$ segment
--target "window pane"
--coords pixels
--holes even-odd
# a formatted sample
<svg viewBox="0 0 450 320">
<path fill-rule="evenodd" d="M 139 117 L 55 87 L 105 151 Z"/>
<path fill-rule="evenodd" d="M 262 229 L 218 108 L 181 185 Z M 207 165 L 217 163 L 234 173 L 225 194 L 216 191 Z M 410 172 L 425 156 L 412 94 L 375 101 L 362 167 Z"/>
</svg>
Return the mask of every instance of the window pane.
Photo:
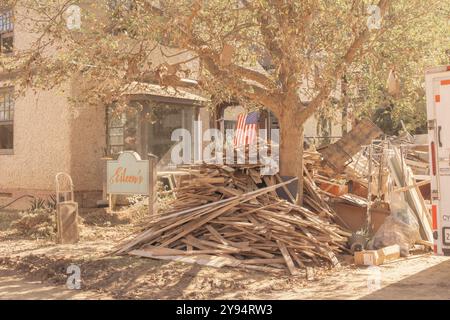
<svg viewBox="0 0 450 320">
<path fill-rule="evenodd" d="M 113 136 L 122 136 L 123 134 L 123 128 L 121 127 L 119 128 L 111 128 L 110 131 L 110 135 Z"/>
<path fill-rule="evenodd" d="M 8 89 L 4 90 L 0 90 L 0 112 L 2 113 L 0 116 L 0 121 L 12 121 L 13 119 L 14 100 L 13 94 L 13 90 L 11 89 Z"/>
<path fill-rule="evenodd" d="M 126 120 L 126 118 L 125 114 L 122 113 L 118 114 L 113 112 L 110 107 L 109 113 L 108 111 L 109 122 L 109 126 L 112 127 L 121 127 L 125 124 Z"/>
<path fill-rule="evenodd" d="M 11 124 L 7 125 L 0 125 L 0 149 L 13 149 L 13 126 L 14 125 Z"/>
<path fill-rule="evenodd" d="M 5 32 L 14 30 L 13 29 L 13 15 L 11 10 L 7 11 L 0 14 L 0 32 Z"/>
<path fill-rule="evenodd" d="M 124 128 L 126 121 L 126 115 L 122 113 L 118 113 L 114 111 L 114 106 L 108 108 L 108 146 L 110 154 L 113 155 L 123 151 L 124 147 Z"/>
<path fill-rule="evenodd" d="M 123 145 L 124 141 L 123 140 L 123 136 L 111 136 L 110 139 L 110 144 L 113 145 Z"/>
<path fill-rule="evenodd" d="M 150 105 L 149 111 L 153 120 L 153 121 L 145 123 L 147 127 L 147 151 L 157 156 L 160 160 L 159 164 L 164 167 L 170 163 L 171 148 L 178 142 L 171 140 L 172 134 L 176 129 L 186 129 L 191 135 L 191 142 L 194 143 L 193 138 L 193 124 L 195 113 L 195 107 L 182 105 L 166 104 L 160 104 L 154 103 Z M 194 158 L 194 148 L 191 148 L 191 158 Z"/>
<path fill-rule="evenodd" d="M 5 89 L 0 89 L 0 149 L 13 149 L 13 125 L 12 123 L 14 115 L 13 108 L 14 101 L 13 92 L 13 88 L 7 88 Z"/>
<path fill-rule="evenodd" d="M 7 37 L 1 37 L 1 52 L 6 53 L 12 53 L 13 51 L 13 37 L 11 36 Z"/>
</svg>

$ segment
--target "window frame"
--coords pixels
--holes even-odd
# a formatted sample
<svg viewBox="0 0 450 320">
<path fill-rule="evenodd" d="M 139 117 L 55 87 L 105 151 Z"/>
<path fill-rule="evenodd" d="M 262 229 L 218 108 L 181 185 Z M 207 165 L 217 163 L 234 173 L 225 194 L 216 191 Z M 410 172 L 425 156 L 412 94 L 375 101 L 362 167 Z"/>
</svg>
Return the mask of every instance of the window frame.
<svg viewBox="0 0 450 320">
<path fill-rule="evenodd" d="M 1 120 L 0 121 L 0 126 L 12 126 L 12 148 L 4 149 L 0 149 L 0 155 L 6 155 L 13 154 L 14 152 L 14 126 L 15 110 L 15 106 L 14 87 L 12 86 L 7 86 L 9 87 L 4 87 L 0 88 L 0 96 L 3 95 L 11 100 L 8 111 L 9 115 L 9 119 Z M 4 109 L 5 114 L 6 113 L 6 109 Z M 11 111 L 13 115 L 11 116 Z"/>
<path fill-rule="evenodd" d="M 126 119 L 124 114 L 114 114 L 115 105 L 111 105 L 106 107 L 106 116 L 107 128 L 106 132 L 107 144 L 107 149 L 106 153 L 108 156 L 112 156 L 116 155 L 125 149 L 124 132 L 122 132 L 122 143 L 118 144 L 112 142 L 112 138 L 111 131 L 115 129 L 120 129 L 125 130 L 125 125 Z M 116 152 L 112 152 L 113 148 L 118 148 L 122 150 Z M 121 122 L 121 124 L 115 124 L 114 121 Z"/>
<path fill-rule="evenodd" d="M 145 119 L 145 114 L 149 112 L 152 108 L 158 107 L 159 104 L 167 105 L 178 108 L 182 113 L 184 108 L 192 108 L 193 115 L 194 119 L 199 119 L 200 110 L 202 107 L 197 101 L 166 97 L 149 95 L 143 94 L 144 95 L 137 94 L 130 97 L 128 103 L 129 107 L 136 103 L 144 103 L 142 110 L 139 110 L 137 116 L 136 114 L 137 120 L 136 133 L 138 142 L 136 152 L 142 155 L 152 152 L 149 149 L 149 125 Z M 106 108 L 106 155 L 109 157 L 116 158 L 120 152 L 112 152 L 112 147 L 122 147 L 122 151 L 131 150 L 126 148 L 125 135 L 126 126 L 127 119 L 126 112 L 121 114 L 120 117 L 125 116 L 124 122 L 122 126 L 114 126 L 111 120 L 114 120 L 111 118 L 115 105 L 111 105 Z M 119 128 L 123 128 L 123 144 L 111 144 L 111 129 L 117 129 Z M 191 143 L 195 143 L 193 139 Z M 192 155 L 194 157 L 193 152 Z"/>
<path fill-rule="evenodd" d="M 0 11 L 0 20 L 2 19 L 6 20 L 3 22 L 6 22 L 8 18 L 9 18 L 9 22 L 4 24 L 8 26 L 9 26 L 9 28 L 4 30 L 0 29 L 0 53 L 6 55 L 10 55 L 14 53 L 14 43 L 15 45 L 14 29 L 15 25 L 14 20 L 14 12 L 12 8 Z M 12 39 L 10 51 L 7 51 L 3 52 L 4 46 L 3 44 L 5 39 Z M 2 18 L 2 15 L 3 16 L 9 13 L 9 17 Z"/>
</svg>

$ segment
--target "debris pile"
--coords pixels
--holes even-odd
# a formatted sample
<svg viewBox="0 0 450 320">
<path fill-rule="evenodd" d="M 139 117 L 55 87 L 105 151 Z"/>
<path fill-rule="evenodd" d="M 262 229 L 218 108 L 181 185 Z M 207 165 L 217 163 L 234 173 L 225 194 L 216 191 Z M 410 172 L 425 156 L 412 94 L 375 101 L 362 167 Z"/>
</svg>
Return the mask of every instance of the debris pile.
<svg viewBox="0 0 450 320">
<path fill-rule="evenodd" d="M 400 245 L 403 257 L 418 244 L 433 248 L 432 220 L 430 213 L 430 169 L 428 163 L 428 145 L 419 139 L 406 133 L 399 137 L 384 137 L 377 139 L 381 131 L 367 120 L 362 122 L 335 144 L 326 147 L 320 151 L 324 159 L 323 164 L 328 170 L 319 169 L 314 173 L 313 178 L 321 183 L 322 195 L 328 196 L 327 202 L 336 210 L 336 215 L 346 222 L 346 227 L 356 234 L 362 235 L 365 240 L 358 240 L 357 246 L 350 240 L 350 246 L 371 249 L 378 249 L 388 245 Z M 420 234 L 416 235 L 415 228 Z M 400 206 L 402 210 L 396 210 Z"/>
<path fill-rule="evenodd" d="M 314 183 L 307 178 L 305 203 L 309 208 L 299 206 L 281 199 L 276 190 L 291 194 L 286 186 L 296 179 L 282 182 L 280 176 L 260 176 L 260 165 L 225 166 L 224 165 L 203 165 L 181 168 L 187 172 L 176 191 L 176 198 L 172 204 L 172 210 L 156 216 L 143 232 L 117 249 L 118 254 L 127 254 L 154 258 L 189 262 L 218 267 L 227 266 L 237 266 L 249 269 L 270 272 L 283 272 L 287 270 L 292 274 L 296 274 L 299 268 L 306 268 L 314 266 L 335 266 L 339 264 L 336 254 L 346 250 L 345 245 L 349 234 L 332 222 L 333 213 L 314 191 Z"/>
<path fill-rule="evenodd" d="M 422 169 L 420 178 L 429 182 L 424 154 L 416 151 L 418 145 L 399 143 L 390 138 L 377 139 L 383 132 L 367 119 L 360 123 L 349 133 L 336 143 L 318 150 L 311 148 L 304 153 L 304 171 L 303 206 L 295 205 L 296 187 L 295 179 L 288 180 L 277 175 L 263 175 L 262 164 L 246 165 L 200 164 L 178 167 L 175 174 L 165 172 L 163 176 L 168 181 L 174 197 L 166 203 L 168 210 L 151 217 L 151 221 L 141 233 L 118 247 L 116 253 L 201 264 L 215 267 L 236 266 L 254 270 L 297 273 L 299 269 L 307 269 L 317 266 L 335 266 L 339 264 L 336 254 L 371 249 L 383 250 L 385 246 L 396 245 L 402 255 L 407 255 L 414 244 L 419 243 L 428 247 L 432 246 L 431 220 L 427 204 L 419 188 L 425 185 L 409 165 L 413 164 Z M 414 232 L 406 232 L 393 222 L 395 217 L 415 221 Z M 384 257 L 386 253 L 373 250 L 372 254 Z M 400 214 L 396 213 L 395 204 L 402 205 Z M 391 198 L 397 198 L 393 206 Z M 243 151 L 247 159 L 247 150 Z"/>
</svg>

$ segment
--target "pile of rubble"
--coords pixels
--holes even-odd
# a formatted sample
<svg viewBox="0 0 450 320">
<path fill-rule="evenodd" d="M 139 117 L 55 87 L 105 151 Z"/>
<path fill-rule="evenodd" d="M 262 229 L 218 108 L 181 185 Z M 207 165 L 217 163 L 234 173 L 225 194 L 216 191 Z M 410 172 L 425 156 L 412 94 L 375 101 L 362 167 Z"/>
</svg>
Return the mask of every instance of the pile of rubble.
<svg viewBox="0 0 450 320">
<path fill-rule="evenodd" d="M 142 232 L 119 247 L 115 253 L 195 263 L 216 267 L 237 266 L 248 269 L 296 274 L 301 267 L 306 269 L 317 266 L 335 266 L 339 264 L 336 254 L 371 249 L 369 253 L 383 258 L 370 260 L 379 263 L 386 259 L 408 254 L 413 245 L 419 243 L 427 248 L 432 247 L 432 224 L 429 209 L 420 187 L 430 183 L 424 153 L 413 144 L 388 138 L 379 139 L 382 131 L 368 120 L 363 120 L 349 133 L 336 143 L 319 150 L 311 149 L 304 152 L 304 185 L 303 206 L 296 205 L 295 179 L 287 180 L 277 175 L 262 175 L 262 165 L 225 165 L 203 164 L 178 167 L 176 176 L 169 179 L 174 198 L 168 205 L 169 210 L 154 216 Z"/>
<path fill-rule="evenodd" d="M 346 244 L 349 234 L 333 222 L 334 214 L 315 191 L 317 187 L 310 180 L 306 179 L 305 208 L 281 199 L 277 192 L 284 192 L 292 197 L 287 186 L 296 179 L 283 182 L 279 176 L 260 176 L 260 165 L 230 166 L 204 164 L 179 169 L 186 172 L 175 191 L 176 198 L 171 205 L 171 210 L 155 217 L 142 233 L 121 246 L 117 253 L 188 262 L 218 267 L 227 266 L 237 266 L 248 269 L 272 272 L 288 271 L 292 274 L 296 274 L 299 268 L 328 265 L 335 266 L 339 264 L 336 254 L 346 250 Z"/>
<path fill-rule="evenodd" d="M 319 181 L 327 200 L 340 218 L 346 222 L 345 227 L 354 233 L 358 233 L 361 237 L 352 237 L 350 244 L 358 238 L 359 249 L 367 249 L 374 255 L 376 250 L 395 245 L 400 247 L 400 252 L 403 257 L 420 247 L 425 251 L 433 249 L 432 221 L 430 211 L 430 169 L 428 163 L 428 146 L 425 138 L 422 142 L 406 133 L 399 137 L 380 137 L 381 131 L 369 121 L 365 120 L 334 145 L 327 146 L 320 151 L 323 157 L 323 169 L 319 169 L 313 177 Z M 332 184 L 332 190 L 326 189 Z"/>
</svg>

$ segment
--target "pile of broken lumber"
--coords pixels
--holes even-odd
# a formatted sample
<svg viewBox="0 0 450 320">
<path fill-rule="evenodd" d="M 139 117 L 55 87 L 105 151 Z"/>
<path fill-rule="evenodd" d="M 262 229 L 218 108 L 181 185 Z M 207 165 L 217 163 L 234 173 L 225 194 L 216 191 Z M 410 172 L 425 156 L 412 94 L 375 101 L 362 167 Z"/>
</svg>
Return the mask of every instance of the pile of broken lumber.
<svg viewBox="0 0 450 320">
<path fill-rule="evenodd" d="M 182 182 L 176 192 L 176 197 L 170 211 L 154 217 L 144 231 L 131 240 L 120 246 L 116 253 L 121 254 L 128 254 L 159 259 L 189 262 L 218 267 L 227 266 L 236 266 L 248 269 L 272 272 L 283 272 L 287 270 L 292 274 L 296 274 L 299 268 L 305 268 L 317 266 L 335 266 L 339 263 L 335 254 L 344 251 L 349 234 L 331 221 L 331 213 L 324 217 L 311 210 L 280 199 L 275 191 L 286 187 L 292 180 L 275 184 L 271 178 L 259 176 L 259 166 L 234 166 L 203 165 L 184 169 L 189 170 L 191 177 Z M 327 209 L 317 204 L 323 210 Z"/>
<path fill-rule="evenodd" d="M 236 196 L 265 187 L 272 186 L 283 181 L 279 174 L 268 176 L 261 175 L 261 171 L 262 165 L 257 164 L 251 165 L 234 165 L 230 166 L 211 164 L 203 164 L 199 165 L 180 166 L 177 171 L 179 174 L 179 182 L 175 192 L 175 198 L 173 202 L 169 204 L 172 208 L 174 212 L 195 207 Z M 320 189 L 316 184 L 313 177 L 305 167 L 304 186 L 304 202 L 308 208 L 322 217 L 334 218 L 334 212 L 322 198 Z M 286 184 L 282 184 L 278 191 L 282 193 L 291 203 L 295 203 L 295 198 L 288 188 Z M 276 191 L 271 191 L 270 194 L 277 196 Z"/>
</svg>

